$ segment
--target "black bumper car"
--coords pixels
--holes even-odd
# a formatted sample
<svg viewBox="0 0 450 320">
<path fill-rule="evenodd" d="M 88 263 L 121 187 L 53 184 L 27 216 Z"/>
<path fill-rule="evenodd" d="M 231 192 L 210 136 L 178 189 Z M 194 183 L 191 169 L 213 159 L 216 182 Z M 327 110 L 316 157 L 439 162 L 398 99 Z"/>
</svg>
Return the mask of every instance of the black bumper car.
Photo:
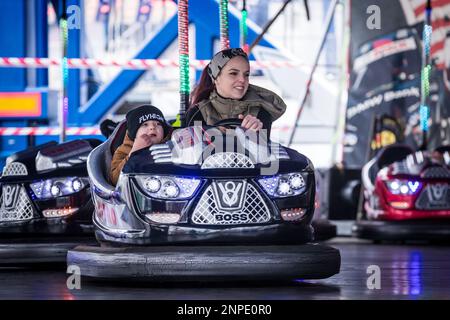
<svg viewBox="0 0 450 320">
<path fill-rule="evenodd" d="M 122 143 L 126 128 L 123 121 L 108 139 L 89 154 L 87 165 L 95 208 L 93 219 L 95 234 L 100 246 L 80 246 L 68 252 L 67 264 L 80 266 L 81 276 L 102 279 L 143 279 L 153 281 L 256 279 L 314 279 L 330 277 L 340 271 L 340 255 L 338 250 L 309 242 L 314 238 L 311 223 L 314 212 L 315 188 L 314 169 L 309 159 L 295 151 L 267 141 L 263 136 L 253 137 L 238 126 L 240 122 L 228 122 L 217 123 L 217 126 L 234 126 L 234 130 L 221 131 L 216 128 L 189 127 L 174 131 L 171 141 L 135 152 L 124 167 L 116 187 L 111 186 L 106 179 L 113 152 Z"/>
<path fill-rule="evenodd" d="M 77 140 L 59 144 L 52 142 L 25 150 L 10 156 L 3 170 L 0 182 L 0 265 L 31 263 L 64 262 L 68 248 L 74 247 L 82 242 L 94 242 L 92 219 L 93 206 L 86 167 L 86 160 L 90 151 L 102 141 L 93 140 Z"/>
<path fill-rule="evenodd" d="M 328 205 L 324 203 L 327 200 L 323 198 L 324 190 L 329 186 L 325 184 L 321 171 L 317 170 L 315 171 L 316 185 L 316 189 L 315 212 L 311 224 L 314 230 L 314 241 L 318 241 L 320 242 L 329 240 L 337 236 L 337 226 L 328 220 Z"/>
</svg>

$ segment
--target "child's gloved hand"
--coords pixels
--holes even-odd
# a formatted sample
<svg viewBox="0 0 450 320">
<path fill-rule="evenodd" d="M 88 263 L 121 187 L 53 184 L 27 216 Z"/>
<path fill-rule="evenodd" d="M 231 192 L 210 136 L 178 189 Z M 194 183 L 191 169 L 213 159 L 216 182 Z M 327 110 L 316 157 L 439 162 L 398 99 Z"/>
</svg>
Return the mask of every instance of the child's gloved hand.
<svg viewBox="0 0 450 320">
<path fill-rule="evenodd" d="M 150 135 L 143 133 L 145 134 L 138 135 L 134 141 L 133 146 L 130 152 L 130 154 L 136 151 L 144 148 L 149 147 L 153 144 L 152 141 L 152 139 Z"/>
</svg>

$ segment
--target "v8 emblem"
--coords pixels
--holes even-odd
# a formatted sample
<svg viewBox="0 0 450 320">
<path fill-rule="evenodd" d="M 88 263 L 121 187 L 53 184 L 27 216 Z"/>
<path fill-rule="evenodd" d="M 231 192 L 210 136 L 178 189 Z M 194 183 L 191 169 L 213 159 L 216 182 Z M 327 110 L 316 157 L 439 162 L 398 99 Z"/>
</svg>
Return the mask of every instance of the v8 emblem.
<svg viewBox="0 0 450 320">
<path fill-rule="evenodd" d="M 244 197 L 245 199 L 246 185 L 246 181 L 238 180 L 240 181 L 218 181 L 213 184 L 214 192 L 216 201 L 218 206 L 220 210 L 231 211 L 238 210 L 242 208 Z"/>
<path fill-rule="evenodd" d="M 242 183 L 235 183 L 230 181 L 224 184 L 218 184 L 221 192 L 222 194 L 222 201 L 227 205 L 230 207 L 236 204 L 236 203 L 239 199 L 240 193 L 239 193 L 242 186 Z"/>
<path fill-rule="evenodd" d="M 4 185 L 3 188 L 3 204 L 6 210 L 7 209 L 12 209 L 16 203 L 20 187 L 19 185 Z"/>
<path fill-rule="evenodd" d="M 428 192 L 428 197 L 431 203 L 438 203 L 445 202 L 446 198 L 445 197 L 447 190 L 447 184 L 431 184 L 427 190 Z"/>
</svg>

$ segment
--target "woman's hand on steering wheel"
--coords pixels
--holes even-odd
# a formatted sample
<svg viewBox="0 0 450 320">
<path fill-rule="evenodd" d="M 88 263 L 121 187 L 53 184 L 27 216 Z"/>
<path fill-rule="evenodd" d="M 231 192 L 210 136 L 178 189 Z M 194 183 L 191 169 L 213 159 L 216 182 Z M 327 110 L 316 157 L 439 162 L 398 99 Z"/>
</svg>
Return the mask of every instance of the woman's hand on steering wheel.
<svg viewBox="0 0 450 320">
<path fill-rule="evenodd" d="M 241 126 L 247 129 L 253 129 L 257 131 L 263 128 L 263 123 L 256 117 L 249 114 L 244 117 L 243 113 L 242 115 L 241 113 L 239 116 L 239 119 L 242 119 L 242 123 Z"/>
</svg>

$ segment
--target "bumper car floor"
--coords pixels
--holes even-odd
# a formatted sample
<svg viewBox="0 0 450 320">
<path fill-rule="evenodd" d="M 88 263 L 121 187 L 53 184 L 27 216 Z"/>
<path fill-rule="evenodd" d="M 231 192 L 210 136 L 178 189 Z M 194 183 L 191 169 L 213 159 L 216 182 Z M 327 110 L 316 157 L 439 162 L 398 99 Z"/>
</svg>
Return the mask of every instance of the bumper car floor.
<svg viewBox="0 0 450 320">
<path fill-rule="evenodd" d="M 137 283 L 128 281 L 120 282 L 100 282 L 82 278 L 80 289 L 68 289 L 67 281 L 70 274 L 65 274 L 66 266 L 58 270 L 48 270 L 10 267 L 0 269 L 0 299 L 136 299 L 191 300 L 200 299 L 204 300 L 245 299 L 268 300 L 335 299 L 365 299 L 369 300 L 386 299 L 450 299 L 450 244 L 437 244 L 422 242 L 402 244 L 394 243 L 374 244 L 370 241 L 343 237 L 339 237 L 326 242 L 326 245 L 339 249 L 341 257 L 340 272 L 328 278 L 316 280 L 298 279 L 294 281 L 259 281 L 255 282 L 233 281 L 224 282 L 156 283 L 149 282 Z M 379 266 L 380 284 L 379 289 L 369 285 L 372 281 L 368 278 L 373 276 L 373 266 Z"/>
<path fill-rule="evenodd" d="M 46 237 L 22 238 L 0 238 L 0 266 L 9 266 L 56 263 L 66 263 L 67 251 L 83 243 L 88 243 L 95 244 L 96 242 L 94 236 L 82 236 L 78 237 L 56 237 L 50 238 Z"/>
</svg>

